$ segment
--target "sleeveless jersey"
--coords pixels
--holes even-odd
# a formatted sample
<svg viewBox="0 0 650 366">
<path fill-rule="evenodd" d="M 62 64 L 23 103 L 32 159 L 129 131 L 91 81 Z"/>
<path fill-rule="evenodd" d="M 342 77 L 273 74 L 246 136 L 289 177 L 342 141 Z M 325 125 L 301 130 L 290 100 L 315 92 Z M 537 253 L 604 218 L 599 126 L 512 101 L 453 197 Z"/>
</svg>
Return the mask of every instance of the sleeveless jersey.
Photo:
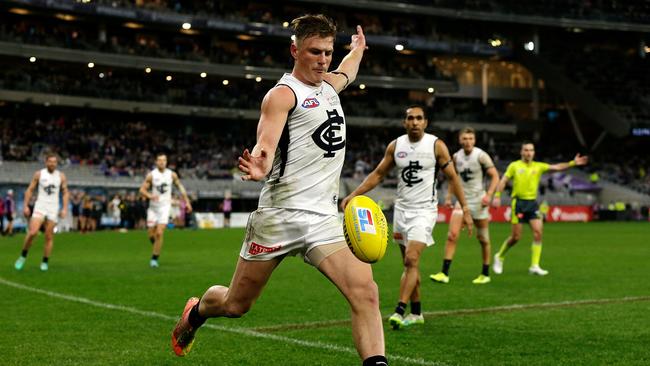
<svg viewBox="0 0 650 366">
<path fill-rule="evenodd" d="M 398 182 L 397 191 L 397 197 L 395 201 L 395 207 L 402 210 L 407 210 L 428 209 L 437 210 L 437 200 L 435 187 L 436 169 L 436 161 L 434 151 L 434 147 L 437 137 L 433 135 L 425 133 L 421 140 L 415 143 L 410 142 L 408 135 L 402 135 L 396 141 L 394 158 L 397 169 Z"/>
<path fill-rule="evenodd" d="M 50 205 L 58 207 L 59 205 L 59 197 L 61 182 L 60 172 L 56 169 L 54 172 L 50 173 L 47 168 L 40 169 L 40 177 L 38 183 L 38 194 L 36 204 L 41 204 Z"/>
<path fill-rule="evenodd" d="M 171 204 L 172 182 L 173 184 L 172 174 L 171 170 L 166 168 L 162 173 L 156 168 L 151 171 L 152 177 L 152 193 L 159 196 L 158 201 L 151 201 L 149 205 L 167 205 Z"/>
<path fill-rule="evenodd" d="M 494 166 L 491 159 L 488 154 L 478 147 L 474 147 L 468 156 L 462 148 L 453 155 L 456 169 L 461 179 L 461 183 L 466 199 L 468 203 L 475 203 L 481 199 L 485 193 L 483 181 L 487 169 Z"/>
<path fill-rule="evenodd" d="M 290 74 L 285 74 L 276 85 L 285 85 L 291 88 L 295 96 L 295 107 L 290 111 L 275 153 L 272 169 L 260 194 L 259 207 L 269 207 L 305 210 L 330 215 L 337 215 L 338 207 L 339 180 L 345 157 L 346 132 L 344 115 L 338 95 L 333 87 L 324 80 L 320 86 L 311 86 L 303 83 Z"/>
</svg>

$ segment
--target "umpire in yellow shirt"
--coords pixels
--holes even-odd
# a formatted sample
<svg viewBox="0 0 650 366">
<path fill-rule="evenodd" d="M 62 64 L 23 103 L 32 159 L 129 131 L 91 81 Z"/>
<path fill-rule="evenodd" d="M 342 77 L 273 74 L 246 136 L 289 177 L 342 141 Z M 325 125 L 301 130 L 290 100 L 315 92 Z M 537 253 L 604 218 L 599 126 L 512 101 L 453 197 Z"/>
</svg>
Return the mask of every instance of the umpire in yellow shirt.
<svg viewBox="0 0 650 366">
<path fill-rule="evenodd" d="M 495 195 L 496 202 L 500 200 L 500 196 L 508 181 L 512 180 L 513 184 L 512 192 L 511 215 L 511 221 L 512 227 L 511 234 L 503 243 L 498 253 L 494 255 L 493 268 L 494 273 L 499 274 L 503 273 L 503 263 L 506 252 L 520 240 L 522 231 L 522 223 L 529 223 L 533 234 L 531 265 L 528 273 L 542 276 L 547 275 L 548 271 L 541 268 L 539 264 L 541 259 L 543 221 L 536 201 L 539 184 L 542 175 L 547 172 L 563 171 L 575 166 L 587 165 L 588 157 L 577 154 L 571 162 L 551 164 L 533 161 L 535 150 L 533 142 L 522 142 L 521 151 L 521 159 L 510 163 L 505 173 L 499 183 Z"/>
</svg>

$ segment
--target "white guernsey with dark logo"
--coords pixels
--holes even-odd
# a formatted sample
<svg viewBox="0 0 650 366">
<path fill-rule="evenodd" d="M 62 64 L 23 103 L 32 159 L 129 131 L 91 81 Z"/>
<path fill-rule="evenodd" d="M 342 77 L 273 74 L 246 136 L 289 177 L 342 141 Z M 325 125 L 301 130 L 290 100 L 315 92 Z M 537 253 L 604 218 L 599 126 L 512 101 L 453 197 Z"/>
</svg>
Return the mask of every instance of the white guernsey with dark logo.
<svg viewBox="0 0 650 366">
<path fill-rule="evenodd" d="M 462 148 L 453 155 L 457 172 L 461 179 L 461 183 L 466 199 L 469 204 L 474 204 L 479 203 L 485 194 L 484 181 L 485 172 L 494 165 L 488 154 L 478 147 L 473 147 L 472 151 L 468 155 Z"/>
<path fill-rule="evenodd" d="M 61 178 L 60 173 L 57 169 L 51 173 L 45 168 L 40 170 L 40 175 L 38 183 L 38 194 L 36 202 L 39 206 L 44 205 L 58 209 L 59 205 L 59 196 L 61 184 Z"/>
<path fill-rule="evenodd" d="M 311 86 L 303 83 L 290 74 L 285 74 L 277 84 L 287 86 L 293 91 L 295 98 L 295 107 L 290 111 L 274 157 L 273 167 L 260 194 L 259 207 L 269 207 L 305 210 L 330 215 L 337 215 L 337 206 L 340 176 L 345 157 L 346 134 L 345 119 L 338 95 L 333 87 L 325 81 L 319 86 Z"/>
<path fill-rule="evenodd" d="M 151 170 L 152 178 L 152 192 L 154 195 L 158 195 L 158 201 L 150 201 L 150 206 L 162 206 L 171 205 L 172 197 L 172 185 L 173 181 L 172 176 L 172 171 L 166 168 L 162 173 L 158 168 Z"/>
<path fill-rule="evenodd" d="M 433 135 L 425 133 L 421 140 L 414 143 L 410 142 L 408 135 L 402 135 L 396 141 L 394 158 L 397 169 L 398 182 L 397 193 L 397 197 L 395 201 L 395 207 L 402 210 L 425 209 L 437 210 L 437 200 L 435 187 L 436 167 L 436 161 L 434 151 L 434 147 L 437 137 Z"/>
</svg>

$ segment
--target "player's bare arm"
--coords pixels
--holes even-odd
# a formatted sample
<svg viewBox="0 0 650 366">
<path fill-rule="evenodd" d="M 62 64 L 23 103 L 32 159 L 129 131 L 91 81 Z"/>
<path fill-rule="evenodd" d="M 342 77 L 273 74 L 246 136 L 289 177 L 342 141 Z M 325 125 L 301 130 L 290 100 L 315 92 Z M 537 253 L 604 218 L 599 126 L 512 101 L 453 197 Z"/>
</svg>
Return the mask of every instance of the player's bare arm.
<svg viewBox="0 0 650 366">
<path fill-rule="evenodd" d="M 185 188 L 182 184 L 177 174 L 178 173 L 172 172 L 172 176 L 173 182 L 181 194 L 182 198 L 186 204 L 186 209 L 188 213 L 192 213 L 192 207 Z"/>
<path fill-rule="evenodd" d="M 447 193 L 445 197 L 444 205 L 450 208 L 452 208 L 453 207 L 452 202 L 452 195 L 456 196 L 455 195 L 455 191 L 454 193 L 453 188 L 451 185 L 449 185 L 447 191 Z M 455 159 L 452 155 L 452 163 L 455 167 Z"/>
<path fill-rule="evenodd" d="M 439 139 L 435 141 L 434 149 L 434 153 L 437 163 L 441 168 L 441 169 L 448 179 L 450 189 L 455 195 L 463 210 L 463 220 L 468 229 L 468 234 L 471 236 L 473 232 L 473 221 L 469 207 L 467 205 L 460 181 L 456 171 L 448 149 L 444 141 Z"/>
<path fill-rule="evenodd" d="M 338 93 L 354 82 L 358 74 L 359 66 L 363 56 L 364 51 L 367 49 L 365 37 L 361 26 L 357 25 L 356 29 L 357 33 L 351 36 L 350 51 L 343 59 L 337 69 L 325 75 L 323 79 L 332 85 Z"/>
<path fill-rule="evenodd" d="M 354 197 L 365 193 L 375 188 L 395 166 L 394 155 L 396 143 L 394 139 L 387 147 L 384 157 L 382 159 L 375 169 L 371 172 L 357 188 L 342 200 L 340 208 L 344 210 L 350 200 Z"/>
<path fill-rule="evenodd" d="M 27 189 L 24 194 L 23 213 L 26 218 L 29 218 L 31 214 L 29 207 L 29 203 L 32 199 L 33 193 L 38 184 L 40 177 L 40 171 L 36 171 Z"/>
<path fill-rule="evenodd" d="M 61 189 L 60 187 L 62 194 L 62 209 L 59 214 L 60 218 L 65 218 L 67 215 L 68 206 L 69 202 L 69 195 L 70 195 L 67 182 L 67 178 L 64 173 L 60 172 L 61 182 Z"/>
<path fill-rule="evenodd" d="M 150 200 L 156 200 L 157 196 L 151 193 L 150 191 L 152 183 L 152 174 L 148 173 L 139 190 L 139 193 L 146 198 Z"/>
<path fill-rule="evenodd" d="M 561 163 L 551 164 L 549 167 L 549 171 L 553 172 L 562 171 L 566 170 L 575 166 L 582 166 L 587 164 L 588 162 L 588 156 L 583 156 L 578 153 L 572 161 Z"/>
<path fill-rule="evenodd" d="M 295 107 L 296 103 L 295 96 L 293 92 L 289 87 L 280 85 L 270 90 L 263 99 L 261 109 L 261 114 L 257 130 L 257 142 L 251 153 L 246 148 L 238 160 L 238 168 L 243 173 L 242 180 L 247 181 L 259 181 L 264 179 L 269 173 L 272 167 L 275 152 L 290 110 Z"/>
<path fill-rule="evenodd" d="M 495 166 L 491 166 L 493 167 L 488 168 L 486 172 L 487 176 L 489 177 L 490 181 L 488 188 L 485 195 L 482 199 L 481 203 L 484 207 L 489 205 L 493 199 L 493 196 L 497 189 L 499 182 L 499 174 Z"/>
</svg>

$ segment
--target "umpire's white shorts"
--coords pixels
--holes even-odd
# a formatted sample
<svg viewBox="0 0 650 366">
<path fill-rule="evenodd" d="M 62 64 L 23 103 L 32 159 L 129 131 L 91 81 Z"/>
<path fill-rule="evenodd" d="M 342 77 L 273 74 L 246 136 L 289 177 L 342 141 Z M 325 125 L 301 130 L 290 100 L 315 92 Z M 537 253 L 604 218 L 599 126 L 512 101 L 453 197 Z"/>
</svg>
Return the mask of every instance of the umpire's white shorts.
<svg viewBox="0 0 650 366">
<path fill-rule="evenodd" d="M 403 210 L 395 207 L 393 221 L 393 237 L 396 242 L 405 247 L 409 241 L 417 241 L 430 246 L 434 244 L 434 240 L 432 234 L 437 218 L 437 209 L 433 209 Z"/>
<path fill-rule="evenodd" d="M 150 204 L 150 205 L 147 211 L 147 227 L 150 228 L 159 225 L 167 225 L 169 221 L 169 217 L 171 206 L 171 204 L 165 205 L 156 205 Z"/>
</svg>

